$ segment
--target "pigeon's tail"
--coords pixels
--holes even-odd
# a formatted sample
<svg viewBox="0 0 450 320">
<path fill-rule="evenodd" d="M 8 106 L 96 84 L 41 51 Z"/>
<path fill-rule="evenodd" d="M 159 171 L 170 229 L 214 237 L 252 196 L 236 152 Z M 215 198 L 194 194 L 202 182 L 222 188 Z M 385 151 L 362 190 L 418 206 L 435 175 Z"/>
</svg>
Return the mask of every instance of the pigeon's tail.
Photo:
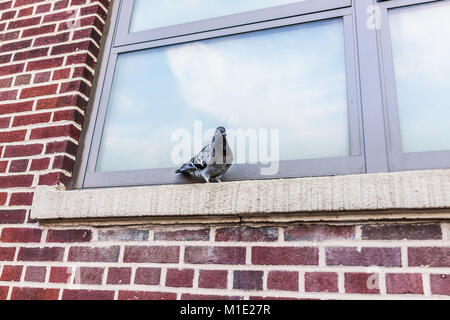
<svg viewBox="0 0 450 320">
<path fill-rule="evenodd" d="M 192 172 L 196 170 L 196 167 L 189 163 L 185 164 L 181 167 L 174 172 L 176 173 L 187 173 Z"/>
</svg>

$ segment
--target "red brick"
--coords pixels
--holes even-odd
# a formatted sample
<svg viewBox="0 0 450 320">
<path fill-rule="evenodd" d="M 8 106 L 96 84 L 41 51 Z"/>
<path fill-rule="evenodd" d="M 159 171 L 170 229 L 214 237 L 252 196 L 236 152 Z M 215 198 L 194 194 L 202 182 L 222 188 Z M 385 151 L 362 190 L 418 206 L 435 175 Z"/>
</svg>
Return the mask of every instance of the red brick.
<svg viewBox="0 0 450 320">
<path fill-rule="evenodd" d="M 363 248 L 359 251 L 353 247 L 331 247 L 326 249 L 326 261 L 327 265 L 363 266 L 384 266 L 397 267 L 401 266 L 401 255 L 400 248 Z"/>
<path fill-rule="evenodd" d="M 336 273 L 328 272 L 306 272 L 305 275 L 305 292 L 338 292 L 338 276 Z"/>
<path fill-rule="evenodd" d="M 252 271 L 244 270 L 242 271 L 234 271 L 233 287 L 234 289 L 255 290 L 262 290 L 263 284 L 263 271 Z"/>
<path fill-rule="evenodd" d="M 285 241 L 320 241 L 334 239 L 355 239 L 355 227 L 351 226 L 334 226 L 312 225 L 299 225 L 301 226 L 290 227 L 285 230 Z"/>
<path fill-rule="evenodd" d="M 228 271 L 224 270 L 200 270 L 199 274 L 198 287 L 201 288 L 227 289 L 227 285 Z"/>
<path fill-rule="evenodd" d="M 54 68 L 62 65 L 63 61 L 64 58 L 60 57 L 62 58 L 54 58 L 42 60 L 32 61 L 28 62 L 28 63 L 26 71 L 32 71 L 45 69 Z"/>
<path fill-rule="evenodd" d="M 7 88 L 11 87 L 13 81 L 13 77 L 10 78 L 0 79 L 0 88 Z"/>
<path fill-rule="evenodd" d="M 35 25 L 39 25 L 41 18 L 42 17 L 33 17 L 31 18 L 23 19 L 19 20 L 15 20 L 11 21 L 8 25 L 8 30 L 19 28 L 21 28 Z"/>
<path fill-rule="evenodd" d="M 25 159 L 21 159 L 23 160 L 12 160 L 9 168 L 9 172 L 17 173 L 20 172 L 25 172 L 27 169 L 29 160 Z"/>
<path fill-rule="evenodd" d="M 82 242 L 88 242 L 92 240 L 92 234 L 91 230 L 81 229 L 69 229 L 59 230 L 49 229 L 47 235 L 47 242 L 67 243 Z"/>
<path fill-rule="evenodd" d="M 71 179 L 61 173 L 55 172 L 51 173 L 45 174 L 39 176 L 39 179 L 38 184 L 41 185 L 48 185 L 50 186 L 57 185 L 60 183 L 67 185 L 70 180 Z"/>
<path fill-rule="evenodd" d="M 8 165 L 9 161 L 0 161 L 0 173 L 5 173 Z"/>
<path fill-rule="evenodd" d="M 30 7 L 26 8 L 19 10 L 18 17 L 28 16 L 32 14 L 34 9 L 33 7 Z"/>
<path fill-rule="evenodd" d="M 60 93 L 79 92 L 85 95 L 85 96 L 89 96 L 90 92 L 90 86 L 88 85 L 83 81 L 79 80 L 63 83 L 61 84 Z"/>
<path fill-rule="evenodd" d="M 56 25 L 57 24 L 51 24 L 53 25 L 49 25 L 41 26 L 33 28 L 25 29 L 22 36 L 23 37 L 37 36 L 38 35 L 50 33 L 54 32 Z"/>
<path fill-rule="evenodd" d="M 94 247 L 96 248 L 88 247 L 72 247 L 69 252 L 68 261 L 89 262 L 118 262 L 120 247 L 116 246 L 111 246 L 109 247 Z"/>
<path fill-rule="evenodd" d="M 12 117 L 7 117 L 3 118 L 0 118 L 0 129 L 4 129 L 9 127 L 10 126 L 11 118 Z"/>
<path fill-rule="evenodd" d="M 24 247 L 19 249 L 18 261 L 38 261 L 42 262 L 47 261 L 62 261 L 64 254 L 64 248 L 56 247 L 32 248 Z"/>
<path fill-rule="evenodd" d="M 1 20 L 6 20 L 11 19 L 15 17 L 16 11 L 14 10 L 10 11 L 3 12 L 0 19 Z"/>
<path fill-rule="evenodd" d="M 129 262 L 140 263 L 178 263 L 179 259 L 179 252 L 180 248 L 176 246 L 154 246 L 150 247 L 144 246 L 125 246 L 124 260 L 123 261 L 127 263 Z"/>
<path fill-rule="evenodd" d="M 119 300 L 176 300 L 177 295 L 175 294 L 177 293 L 159 292 L 155 292 L 133 291 L 119 291 L 118 301 Z"/>
<path fill-rule="evenodd" d="M 114 298 L 114 291 L 91 290 L 81 290 L 65 289 L 63 292 L 62 299 L 65 300 L 113 300 Z"/>
<path fill-rule="evenodd" d="M 50 84 L 52 85 L 38 86 L 30 88 L 26 88 L 22 90 L 20 97 L 22 99 L 35 97 L 49 95 L 55 94 L 58 87 L 58 85 L 56 84 Z"/>
<path fill-rule="evenodd" d="M 278 271 L 270 271 L 268 275 L 267 282 L 267 289 L 271 290 L 294 291 L 298 291 L 299 287 L 299 276 L 298 272 Z"/>
<path fill-rule="evenodd" d="M 184 259 L 186 263 L 201 264 L 245 264 L 245 258 L 246 252 L 245 248 L 241 247 L 208 247 L 192 246 L 188 246 L 185 250 L 185 255 Z"/>
<path fill-rule="evenodd" d="M 31 111 L 33 106 L 33 101 L 28 101 L 26 102 L 13 103 L 1 104 L 0 107 L 0 115 L 7 114 L 23 112 L 27 111 Z"/>
<path fill-rule="evenodd" d="M 7 298 L 8 293 L 9 289 L 9 287 L 0 286 L 0 300 L 6 300 Z M 1 6 L 1 2 L 0 4 Z"/>
<path fill-rule="evenodd" d="M 74 160 L 66 156 L 56 156 L 54 159 L 52 167 L 54 169 L 60 169 L 64 170 L 68 172 L 72 172 L 74 168 L 75 162 Z"/>
<path fill-rule="evenodd" d="M 14 55 L 14 61 L 18 61 L 32 59 L 47 56 L 47 54 L 49 50 L 49 48 L 41 48 L 37 49 L 33 49 L 25 51 L 17 52 Z M 28 77 L 26 81 L 22 80 L 20 84 L 28 84 L 31 77 L 31 75 L 27 75 Z"/>
<path fill-rule="evenodd" d="M 194 271 L 193 269 L 168 269 L 167 272 L 165 285 L 168 287 L 192 287 L 193 285 Z"/>
<path fill-rule="evenodd" d="M 65 96 L 60 96 L 51 98 L 47 98 L 39 100 L 38 99 L 37 106 L 36 105 L 37 110 L 45 109 L 49 109 L 60 108 L 69 106 L 74 107 L 72 106 L 77 106 L 83 109 L 85 109 L 87 105 L 87 102 L 82 98 L 78 95 L 67 95 Z"/>
<path fill-rule="evenodd" d="M 134 282 L 135 284 L 150 285 L 158 285 L 160 282 L 161 269 L 157 268 L 137 268 L 136 271 Z"/>
<path fill-rule="evenodd" d="M 31 74 L 26 74 L 24 75 L 19 75 L 15 78 L 14 85 L 15 86 L 28 85 L 30 83 L 31 79 Z M 31 102 L 32 104 L 32 101 Z"/>
<path fill-rule="evenodd" d="M 0 52 L 4 52 L 13 51 L 24 49 L 30 47 L 32 42 L 31 40 L 21 40 L 23 41 L 19 41 L 11 42 L 7 43 L 0 46 Z M 13 21 L 10 24 L 15 22 Z"/>
<path fill-rule="evenodd" d="M 44 4 L 37 6 L 36 11 L 36 13 L 45 13 L 50 11 L 51 9 L 51 3 L 47 3 L 49 4 Z"/>
<path fill-rule="evenodd" d="M 49 168 L 50 160 L 50 158 L 43 158 L 39 159 L 33 159 L 31 164 L 30 169 L 31 171 L 38 170 L 44 170 Z"/>
<path fill-rule="evenodd" d="M 70 77 L 71 68 L 65 68 L 65 69 L 55 70 L 53 73 L 52 81 L 53 80 L 57 80 L 66 79 Z"/>
<path fill-rule="evenodd" d="M 0 10 L 3 10 L 11 8 L 12 4 L 12 1 L 3 1 L 5 2 L 1 2 L 0 5 Z"/>
<path fill-rule="evenodd" d="M 70 11 L 66 11 L 57 13 L 49 14 L 44 16 L 43 23 L 54 22 L 56 21 L 67 20 L 74 14 L 73 10 L 68 10 Z"/>
<path fill-rule="evenodd" d="M 67 8 L 69 4 L 69 0 L 60 0 L 54 3 L 54 7 L 53 9 L 54 11 L 62 9 Z"/>
<path fill-rule="evenodd" d="M 318 265 L 318 249 L 310 247 L 252 247 L 252 263 L 259 265 Z"/>
<path fill-rule="evenodd" d="M 105 268 L 91 267 L 81 267 L 76 270 L 75 279 L 75 284 L 102 284 L 102 280 L 104 269 Z"/>
<path fill-rule="evenodd" d="M 67 153 L 72 155 L 76 155 L 78 147 L 75 143 L 65 140 L 67 141 L 52 142 L 48 143 L 46 147 L 45 153 L 47 154 L 62 153 Z"/>
<path fill-rule="evenodd" d="M 437 240 L 442 239 L 442 233 L 441 228 L 439 224 L 398 224 L 394 225 L 390 224 L 388 225 L 384 225 L 362 226 L 362 238 L 365 240 L 401 240 L 405 239 L 410 240 Z"/>
<path fill-rule="evenodd" d="M 400 274 L 390 273 L 386 275 L 386 288 L 388 294 L 424 294 L 423 290 L 422 275 L 420 274 Z"/>
<path fill-rule="evenodd" d="M 450 295 L 450 274 L 431 274 L 430 277 L 431 293 L 437 295 Z"/>
<path fill-rule="evenodd" d="M 32 266 L 28 266 L 26 269 L 25 277 L 25 281 L 32 282 L 45 282 L 46 272 L 46 267 Z"/>
<path fill-rule="evenodd" d="M 16 0 L 14 6 L 15 8 L 23 6 L 30 5 L 40 2 L 47 1 L 45 0 Z"/>
<path fill-rule="evenodd" d="M 0 76 L 12 75 L 13 74 L 22 73 L 24 69 L 24 64 L 22 63 L 19 64 L 11 65 L 0 67 Z"/>
<path fill-rule="evenodd" d="M 0 277 L 0 281 L 12 281 L 19 282 L 21 278 L 23 267 L 24 266 L 13 266 L 5 265 L 3 268 L 2 273 Z"/>
<path fill-rule="evenodd" d="M 450 267 L 450 247 L 409 247 L 408 250 L 408 266 L 418 266 L 441 267 Z"/>
<path fill-rule="evenodd" d="M 1 233 L 0 242 L 19 243 L 23 243 L 40 242 L 42 233 L 42 229 L 20 228 L 4 228 Z"/>
<path fill-rule="evenodd" d="M 11 194 L 10 202 L 10 206 L 11 206 L 18 205 L 16 206 L 25 205 L 31 205 L 32 203 L 33 197 L 33 193 L 29 192 L 22 192 L 18 193 L 15 193 Z"/>
<path fill-rule="evenodd" d="M 33 181 L 33 176 L 31 175 L 16 175 L 12 176 L 6 176 L 0 177 L 0 189 L 3 188 L 27 187 L 30 187 Z"/>
<path fill-rule="evenodd" d="M 34 79 L 33 83 L 39 83 L 48 82 L 50 79 L 51 75 L 51 71 L 48 71 L 44 72 L 36 73 Z"/>
<path fill-rule="evenodd" d="M 209 229 L 203 229 L 201 230 L 188 230 L 166 231 L 155 231 L 154 240 L 178 241 L 205 241 L 209 240 Z"/>
<path fill-rule="evenodd" d="M 70 279 L 72 272 L 71 273 L 71 268 L 65 267 L 52 267 L 50 273 L 49 283 L 67 283 L 71 280 Z"/>
<path fill-rule="evenodd" d="M 57 126 L 40 128 L 33 129 L 31 133 L 30 139 L 41 139 L 57 137 L 68 137 L 66 136 L 76 139 L 77 141 L 80 136 L 80 132 L 75 126 L 71 125 L 65 125 L 61 126 Z"/>
<path fill-rule="evenodd" d="M 15 100 L 17 97 L 17 90 L 8 90 L 10 91 L 6 91 L 0 92 L 0 101 Z"/>
<path fill-rule="evenodd" d="M 17 131 L 1 132 L 0 135 L 0 143 L 5 143 L 12 142 L 23 141 L 25 140 L 26 130 L 19 130 Z"/>
<path fill-rule="evenodd" d="M 100 6 L 98 4 L 94 4 L 94 5 L 86 7 L 82 7 L 80 11 L 80 14 L 81 16 L 93 14 L 97 14 L 103 19 L 107 18 L 106 17 L 106 13 L 104 9 Z"/>
<path fill-rule="evenodd" d="M 85 79 L 92 83 L 94 79 L 94 75 L 93 74 L 87 67 L 83 66 L 79 67 L 75 67 L 72 76 L 72 78 L 75 78 L 80 77 Z"/>
<path fill-rule="evenodd" d="M 348 293 L 376 294 L 380 293 L 379 292 L 379 278 L 377 274 L 363 273 L 345 273 L 345 292 Z"/>
<path fill-rule="evenodd" d="M 0 55 L 0 64 L 3 64 L 10 63 L 12 55 L 13 54 L 2 54 L 4 55 Z M 1 27 L 1 23 L 0 25 Z"/>
<path fill-rule="evenodd" d="M 98 236 L 98 241 L 148 241 L 149 232 L 148 230 L 130 229 L 113 229 L 115 230 L 99 231 Z"/>
<path fill-rule="evenodd" d="M 61 33 L 54 35 L 45 36 L 41 37 L 35 39 L 34 46 L 49 46 L 55 44 L 64 42 L 68 42 L 70 33 L 66 32 L 67 33 Z"/>
<path fill-rule="evenodd" d="M 16 249 L 12 247 L 0 247 L 0 261 L 10 261 L 14 260 L 14 257 Z"/>
<path fill-rule="evenodd" d="M 111 284 L 120 285 L 130 284 L 131 278 L 131 268 L 109 268 L 108 271 L 107 284 Z"/>
<path fill-rule="evenodd" d="M 205 300 L 242 300 L 243 298 L 244 297 L 234 296 L 225 296 L 215 295 L 211 295 L 193 294 L 185 293 L 181 295 L 181 300 L 198 300 L 196 301 Z"/>
<path fill-rule="evenodd" d="M 25 157 L 35 155 L 37 155 L 41 153 L 43 149 L 43 145 L 41 144 L 33 144 L 29 145 L 25 145 L 7 146 L 6 147 L 4 155 L 5 158 L 14 157 Z"/>
<path fill-rule="evenodd" d="M 95 68 L 96 63 L 90 55 L 86 53 L 80 53 L 82 54 L 78 54 L 70 56 L 67 57 L 65 65 L 68 66 L 75 64 L 87 64 L 89 67 L 94 68 Z"/>
<path fill-rule="evenodd" d="M 94 56 L 98 56 L 99 52 L 99 49 L 89 40 L 88 40 L 80 42 L 53 46 L 50 55 L 57 55 L 83 51 L 85 50 L 91 52 Z"/>
<path fill-rule="evenodd" d="M 237 242 L 241 241 L 246 242 L 267 241 L 265 242 L 276 241 L 278 238 L 278 228 L 266 227 L 255 228 L 247 227 L 232 227 L 228 228 L 221 228 L 216 231 L 215 241 L 235 241 Z"/>
<path fill-rule="evenodd" d="M 26 210 L 0 210 L 0 224 L 20 224 L 24 222 L 26 214 Z"/>
<path fill-rule="evenodd" d="M 24 288 L 14 287 L 12 291 L 11 300 L 57 300 L 59 295 L 59 289 L 54 289 L 32 288 Z"/>
<path fill-rule="evenodd" d="M 6 203 L 8 194 L 7 192 L 0 192 L 0 206 L 4 205 Z M 0 211 L 0 215 L 1 217 L 1 213 Z M 1 149 L 0 151 L 1 153 Z"/>
</svg>

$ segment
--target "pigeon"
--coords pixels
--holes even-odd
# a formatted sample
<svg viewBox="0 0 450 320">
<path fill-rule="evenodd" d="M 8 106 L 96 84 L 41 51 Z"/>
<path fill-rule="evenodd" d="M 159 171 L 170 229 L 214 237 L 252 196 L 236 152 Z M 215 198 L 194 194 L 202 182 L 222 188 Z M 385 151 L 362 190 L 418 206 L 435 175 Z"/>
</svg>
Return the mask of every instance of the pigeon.
<svg viewBox="0 0 450 320">
<path fill-rule="evenodd" d="M 226 129 L 223 127 L 218 127 L 215 131 L 214 136 L 211 143 L 207 145 L 196 155 L 189 161 L 184 164 L 174 172 L 177 173 L 189 174 L 198 177 L 202 177 L 208 184 L 211 178 L 215 179 L 217 182 L 221 182 L 222 175 L 231 167 L 233 160 L 233 154 L 226 137 Z"/>
</svg>

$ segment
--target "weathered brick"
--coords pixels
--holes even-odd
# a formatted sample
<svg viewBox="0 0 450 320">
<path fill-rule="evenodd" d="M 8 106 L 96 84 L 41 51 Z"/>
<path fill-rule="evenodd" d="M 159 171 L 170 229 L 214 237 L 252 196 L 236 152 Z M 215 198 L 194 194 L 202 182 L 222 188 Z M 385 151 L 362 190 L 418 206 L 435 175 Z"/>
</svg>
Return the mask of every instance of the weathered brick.
<svg viewBox="0 0 450 320">
<path fill-rule="evenodd" d="M 318 249 L 311 247 L 252 247 L 252 263 L 259 265 L 318 265 Z"/>
<path fill-rule="evenodd" d="M 108 271 L 107 284 L 123 285 L 130 284 L 131 278 L 131 268 L 116 268 L 112 267 L 114 268 L 109 268 Z"/>
<path fill-rule="evenodd" d="M 3 224 L 20 224 L 24 222 L 25 220 L 26 214 L 26 210 L 0 210 L 0 223 Z"/>
<path fill-rule="evenodd" d="M 126 246 L 123 261 L 127 263 L 131 262 L 138 263 L 178 263 L 179 259 L 179 252 L 180 248 L 176 246 Z"/>
<path fill-rule="evenodd" d="M 118 299 L 121 300 L 176 300 L 177 295 L 175 294 L 177 293 L 161 292 L 157 292 L 135 291 L 119 291 Z"/>
<path fill-rule="evenodd" d="M 441 267 L 450 267 L 450 247 L 408 247 L 408 266 L 418 266 Z"/>
<path fill-rule="evenodd" d="M 26 269 L 25 277 L 25 281 L 32 282 L 45 282 L 46 272 L 46 267 L 38 266 L 28 266 Z"/>
<path fill-rule="evenodd" d="M 334 239 L 355 239 L 355 227 L 351 226 L 335 226 L 313 225 L 301 225 L 299 226 L 290 227 L 285 230 L 285 241 L 320 241 Z"/>
<path fill-rule="evenodd" d="M 405 239 L 410 240 L 437 240 L 442 239 L 442 233 L 441 228 L 439 224 L 390 224 L 388 225 L 374 225 L 362 226 L 362 239 L 367 240 L 401 240 Z"/>
<path fill-rule="evenodd" d="M 262 290 L 263 286 L 263 271 L 253 271 L 243 270 L 241 271 L 234 271 L 233 286 L 234 289 L 255 290 Z"/>
<path fill-rule="evenodd" d="M 33 49 L 25 51 L 17 52 L 14 55 L 13 61 L 20 61 L 24 60 L 33 59 L 46 56 L 49 50 L 49 48 L 39 48 L 37 49 Z M 29 82 L 31 75 L 27 75 L 28 77 L 27 81 L 22 80 L 20 84 L 25 84 L 29 83 Z M 40 62 L 34 62 L 35 64 Z"/>
<path fill-rule="evenodd" d="M 386 279 L 386 289 L 388 294 L 422 294 L 424 293 L 423 289 L 422 276 L 421 274 L 408 273 L 410 274 L 393 273 L 389 273 L 385 275 Z"/>
<path fill-rule="evenodd" d="M 115 230 L 99 231 L 98 236 L 98 241 L 148 241 L 149 232 L 148 230 L 130 229 L 113 229 Z"/>
<path fill-rule="evenodd" d="M 345 273 L 344 277 L 345 279 L 345 292 L 348 293 L 376 294 L 380 293 L 379 288 L 379 277 L 377 274 L 365 273 Z"/>
<path fill-rule="evenodd" d="M 437 295 L 450 295 L 450 274 L 430 274 L 430 279 L 431 293 Z"/>
<path fill-rule="evenodd" d="M 401 255 L 400 248 L 377 248 L 367 247 L 359 249 L 352 247 L 330 247 L 326 249 L 326 261 L 327 265 L 363 266 L 382 266 L 397 267 L 401 266 Z"/>
<path fill-rule="evenodd" d="M 57 300 L 59 295 L 59 289 L 32 288 L 28 288 L 14 287 L 11 296 L 11 300 Z"/>
<path fill-rule="evenodd" d="M 168 287 L 192 287 L 193 285 L 194 271 L 193 269 L 168 269 L 167 272 L 165 285 Z"/>
<path fill-rule="evenodd" d="M 51 24 L 43 26 L 42 26 L 26 29 L 23 31 L 23 35 L 22 35 L 24 38 L 27 37 L 35 36 L 43 34 L 51 33 L 55 31 L 56 25 L 57 24 Z"/>
<path fill-rule="evenodd" d="M 17 97 L 18 90 L 10 90 L 6 91 L 0 92 L 0 101 L 2 101 L 15 100 Z"/>
<path fill-rule="evenodd" d="M 2 273 L 0 277 L 0 281 L 11 281 L 18 282 L 20 281 L 23 269 L 23 266 L 15 266 L 5 265 L 3 268 Z"/>
<path fill-rule="evenodd" d="M 14 85 L 14 86 L 18 86 L 27 85 L 31 82 L 31 74 L 25 74 L 23 75 L 19 75 L 15 78 Z M 32 102 L 31 100 L 30 102 Z"/>
<path fill-rule="evenodd" d="M 36 73 L 34 78 L 33 83 L 39 83 L 48 82 L 50 79 L 51 75 L 51 71 L 44 71 L 46 72 L 42 72 Z"/>
<path fill-rule="evenodd" d="M 224 270 L 200 270 L 199 273 L 198 287 L 201 288 L 224 289 L 228 288 L 227 287 L 228 271 Z"/>
<path fill-rule="evenodd" d="M 50 271 L 50 275 L 49 280 L 50 283 L 69 283 L 72 272 L 71 268 L 65 267 L 52 267 Z"/>
<path fill-rule="evenodd" d="M 12 247 L 0 247 L 0 261 L 10 261 L 14 260 L 14 256 L 15 254 L 16 248 Z"/>
<path fill-rule="evenodd" d="M 54 35 L 45 36 L 41 37 L 35 39 L 34 46 L 48 46 L 53 45 L 58 43 L 67 42 L 69 39 L 70 34 L 71 33 L 67 32 L 65 33 L 61 33 Z"/>
<path fill-rule="evenodd" d="M 29 192 L 20 192 L 16 193 L 12 193 L 10 199 L 10 206 L 14 206 L 31 205 L 32 203 L 33 197 L 33 193 Z"/>
<path fill-rule="evenodd" d="M 20 160 L 12 160 L 9 168 L 9 172 L 15 173 L 24 172 L 27 170 L 29 160 L 27 159 L 22 159 Z"/>
<path fill-rule="evenodd" d="M 73 170 L 75 165 L 75 161 L 72 159 L 66 156 L 56 156 L 54 159 L 52 167 L 54 169 L 60 169 L 64 170 L 68 172 L 72 172 Z"/>
<path fill-rule="evenodd" d="M 338 292 L 338 277 L 337 273 L 327 272 L 306 272 L 305 275 L 305 292 Z"/>
<path fill-rule="evenodd" d="M 43 149 L 43 145 L 41 144 L 31 144 L 27 145 L 6 146 L 4 157 L 25 157 L 30 156 L 37 155 L 41 153 Z"/>
<path fill-rule="evenodd" d="M 32 248 L 24 247 L 19 249 L 18 261 L 62 261 L 64 254 L 64 248 L 58 247 L 54 247 Z"/>
<path fill-rule="evenodd" d="M 137 268 L 136 271 L 134 282 L 135 284 L 150 285 L 157 285 L 160 283 L 161 269 L 157 268 Z"/>
<path fill-rule="evenodd" d="M 0 242 L 19 243 L 25 243 L 40 242 L 42 233 L 42 229 L 22 228 L 4 228 L 1 233 Z"/>
<path fill-rule="evenodd" d="M 186 263 L 199 264 L 245 264 L 245 248 L 241 247 L 213 247 L 193 246 L 189 246 L 185 248 L 185 255 L 184 260 Z"/>
<path fill-rule="evenodd" d="M 45 154 L 62 153 L 67 153 L 72 155 L 76 155 L 76 154 L 78 147 L 76 144 L 70 141 L 66 140 L 66 141 L 51 142 L 46 145 L 46 147 Z"/>
<path fill-rule="evenodd" d="M 28 18 L 19 20 L 15 20 L 11 21 L 8 25 L 8 30 L 9 30 L 26 27 L 30 26 L 37 25 L 40 23 L 41 17 L 31 17 L 33 18 Z"/>
<path fill-rule="evenodd" d="M 74 284 L 102 284 L 102 280 L 104 269 L 105 268 L 93 267 L 81 267 L 76 269 L 74 282 L 76 283 Z"/>
<path fill-rule="evenodd" d="M 119 256 L 120 248 L 119 246 L 101 247 L 92 247 L 78 246 L 76 247 L 72 247 L 69 252 L 68 261 L 91 262 L 117 262 Z"/>
<path fill-rule="evenodd" d="M 114 291 L 94 290 L 81 290 L 69 289 L 65 289 L 62 296 L 62 300 L 113 300 L 114 298 Z"/>
<path fill-rule="evenodd" d="M 50 160 L 50 158 L 42 158 L 40 159 L 33 159 L 30 167 L 30 171 L 39 171 L 44 170 L 49 168 Z"/>
<path fill-rule="evenodd" d="M 268 275 L 267 282 L 267 289 L 271 290 L 294 291 L 298 291 L 299 287 L 299 276 L 298 272 L 280 271 L 270 271 Z"/>
<path fill-rule="evenodd" d="M 268 227 L 253 228 L 251 227 L 230 227 L 228 228 L 221 228 L 216 231 L 215 241 L 232 241 L 238 242 L 240 241 L 247 242 L 266 241 L 264 242 L 276 241 L 278 238 L 278 228 Z"/>
<path fill-rule="evenodd" d="M 205 241 L 209 240 L 209 229 L 202 229 L 200 230 L 188 230 L 166 231 L 155 231 L 154 240 L 178 241 Z"/>
<path fill-rule="evenodd" d="M 49 242 L 65 243 L 84 242 L 89 242 L 92 238 L 92 234 L 91 230 L 83 229 L 70 229 L 58 230 L 50 229 L 47 233 L 47 237 L 46 241 Z"/>
</svg>

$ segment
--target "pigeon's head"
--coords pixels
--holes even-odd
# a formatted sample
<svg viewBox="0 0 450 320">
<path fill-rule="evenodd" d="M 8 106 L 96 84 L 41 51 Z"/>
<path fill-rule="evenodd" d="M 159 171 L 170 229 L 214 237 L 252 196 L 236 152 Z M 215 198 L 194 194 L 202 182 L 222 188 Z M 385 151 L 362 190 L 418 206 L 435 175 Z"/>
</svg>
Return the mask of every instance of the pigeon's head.
<svg viewBox="0 0 450 320">
<path fill-rule="evenodd" d="M 226 129 L 223 127 L 221 126 L 217 128 L 215 132 L 215 136 L 221 136 L 219 135 L 226 136 Z"/>
</svg>

